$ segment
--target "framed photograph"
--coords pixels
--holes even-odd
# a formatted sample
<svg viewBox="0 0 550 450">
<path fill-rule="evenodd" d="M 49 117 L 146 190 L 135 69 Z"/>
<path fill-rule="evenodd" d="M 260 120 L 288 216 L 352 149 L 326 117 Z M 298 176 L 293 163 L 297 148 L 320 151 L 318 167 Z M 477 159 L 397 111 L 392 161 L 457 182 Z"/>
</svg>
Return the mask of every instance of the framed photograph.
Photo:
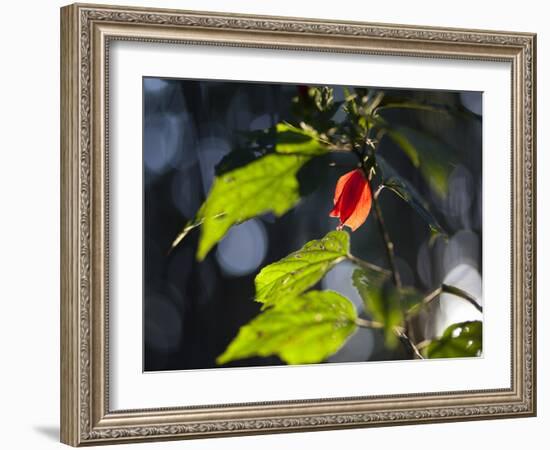
<svg viewBox="0 0 550 450">
<path fill-rule="evenodd" d="M 536 284 L 535 141 L 536 35 L 528 33 L 456 29 L 75 4 L 61 9 L 61 370 L 61 441 L 69 445 L 83 445 L 528 416 L 536 415 L 535 288 Z"/>
</svg>

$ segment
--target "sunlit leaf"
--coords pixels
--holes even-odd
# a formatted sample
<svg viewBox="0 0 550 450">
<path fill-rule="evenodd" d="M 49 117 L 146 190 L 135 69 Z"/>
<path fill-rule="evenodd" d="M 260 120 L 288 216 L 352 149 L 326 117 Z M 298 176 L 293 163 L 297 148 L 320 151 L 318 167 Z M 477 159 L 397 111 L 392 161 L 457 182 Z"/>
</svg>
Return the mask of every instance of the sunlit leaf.
<svg viewBox="0 0 550 450">
<path fill-rule="evenodd" d="M 308 128 L 304 129 L 296 127 L 287 123 L 278 123 L 276 127 L 247 132 L 244 136 L 248 142 L 248 146 L 233 150 L 225 155 L 215 166 L 215 171 L 216 175 L 221 175 L 250 163 L 268 154 L 275 152 L 283 154 L 298 154 L 312 156 L 322 155 L 327 153 L 328 149 L 324 142 L 321 141 L 316 131 Z"/>
<path fill-rule="evenodd" d="M 204 259 L 212 247 L 224 236 L 231 226 L 267 212 L 280 216 L 293 207 L 300 198 L 300 186 L 296 174 L 312 157 L 326 154 L 329 150 L 313 129 L 296 127 L 282 122 L 275 129 L 275 147 L 265 148 L 256 146 L 230 152 L 216 166 L 216 177 L 206 200 L 193 220 L 188 223 L 172 244 L 173 248 L 197 224 L 201 224 L 201 233 L 197 255 L 198 260 Z M 255 139 L 265 139 L 271 131 L 267 130 L 261 132 Z"/>
<path fill-rule="evenodd" d="M 312 156 L 324 155 L 328 150 L 324 142 L 321 141 L 316 131 L 308 128 L 299 128 L 287 123 L 278 123 L 276 127 L 247 132 L 244 136 L 248 140 L 248 145 L 232 151 L 228 153 L 216 164 L 215 169 L 216 175 L 221 175 L 235 169 L 250 163 L 268 154 L 275 152 L 285 154 L 298 154 Z"/>
<path fill-rule="evenodd" d="M 246 325 L 240 328 L 239 333 L 222 355 L 217 358 L 217 364 L 223 364 L 234 360 L 257 356 L 277 355 L 288 364 L 304 364 L 321 362 L 340 349 L 345 342 L 356 330 L 355 321 L 357 317 L 355 308 L 349 300 L 337 293 L 329 291 L 311 291 L 299 296 L 285 298 L 269 309 L 263 312 Z"/>
<path fill-rule="evenodd" d="M 299 250 L 274 263 L 263 268 L 255 279 L 256 293 L 256 300 L 267 306 L 274 304 L 283 299 L 297 295 L 316 284 L 333 266 L 344 259 L 349 251 L 349 235 L 344 231 L 331 231 L 324 238 L 308 242 Z"/>
<path fill-rule="evenodd" d="M 202 260 L 216 243 L 223 238 L 230 227 L 256 216 L 268 212 L 272 212 L 279 217 L 293 207 L 299 199 L 299 185 L 295 173 L 311 158 L 301 155 L 291 155 L 269 154 L 244 166 L 216 177 L 206 200 L 197 214 L 195 221 L 202 221 L 201 234 L 197 254 L 197 259 Z"/>
<path fill-rule="evenodd" d="M 402 326 L 405 316 L 405 312 L 421 302 L 422 298 L 421 294 L 413 288 L 410 287 L 396 288 L 389 275 L 372 270 L 363 268 L 355 270 L 352 277 L 354 285 L 358 291 L 364 303 L 366 309 L 372 316 L 375 321 L 383 324 L 384 333 L 386 345 L 391 348 L 395 347 L 398 343 L 398 339 L 394 331 L 395 327 Z"/>
<path fill-rule="evenodd" d="M 431 342 L 423 351 L 424 355 L 428 358 L 442 358 L 471 357 L 480 356 L 482 349 L 482 321 L 469 321 L 451 325 L 446 329 L 441 337 Z"/>
<path fill-rule="evenodd" d="M 314 156 L 324 154 L 328 151 L 327 147 L 320 139 L 316 131 L 312 129 L 304 129 L 296 127 L 286 123 L 278 123 L 276 129 L 276 143 L 275 150 L 277 153 L 288 154 L 297 154 Z"/>
</svg>

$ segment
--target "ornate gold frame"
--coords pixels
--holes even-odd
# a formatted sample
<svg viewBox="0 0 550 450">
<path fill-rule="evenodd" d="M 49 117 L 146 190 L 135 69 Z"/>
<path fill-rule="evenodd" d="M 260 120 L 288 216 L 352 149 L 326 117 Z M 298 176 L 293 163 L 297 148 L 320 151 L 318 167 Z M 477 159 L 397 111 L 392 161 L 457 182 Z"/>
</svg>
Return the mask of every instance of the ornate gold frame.
<svg viewBox="0 0 550 450">
<path fill-rule="evenodd" d="M 221 436 L 464 420 L 532 416 L 536 413 L 535 319 L 536 276 L 535 68 L 536 35 L 532 34 L 302 19 L 74 4 L 61 9 L 61 400 L 61 441 L 74 446 L 134 441 Z M 509 389 L 320 400 L 132 411 L 110 411 L 108 394 L 108 270 L 107 265 L 108 187 L 108 115 L 107 104 L 109 43 L 113 40 L 132 40 L 317 51 L 505 61 L 512 66 L 512 362 L 512 385 Z"/>
</svg>

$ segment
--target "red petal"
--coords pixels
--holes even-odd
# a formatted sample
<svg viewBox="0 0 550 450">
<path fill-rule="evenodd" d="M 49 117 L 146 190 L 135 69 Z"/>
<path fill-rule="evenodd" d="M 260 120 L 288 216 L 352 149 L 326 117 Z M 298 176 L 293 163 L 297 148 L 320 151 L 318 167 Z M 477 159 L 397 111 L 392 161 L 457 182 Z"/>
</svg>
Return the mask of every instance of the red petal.
<svg viewBox="0 0 550 450">
<path fill-rule="evenodd" d="M 345 174 L 339 178 L 337 182 L 333 201 L 335 206 L 340 198 L 345 186 L 348 181 L 355 173 L 361 170 L 357 169 L 356 169 Z"/>
<path fill-rule="evenodd" d="M 336 186 L 334 198 L 334 207 L 329 214 L 332 217 L 338 217 L 340 220 L 340 227 L 345 226 L 349 227 L 354 231 L 364 223 L 370 211 L 372 201 L 372 197 L 370 187 L 361 169 L 355 169 L 340 177 Z"/>
<path fill-rule="evenodd" d="M 370 188 L 368 183 L 365 183 L 363 188 L 362 193 L 351 215 L 347 219 L 343 221 L 343 225 L 350 227 L 352 231 L 354 231 L 365 222 L 369 214 L 371 208 L 372 200 L 372 196 Z"/>
<path fill-rule="evenodd" d="M 342 200 L 342 196 L 340 196 L 336 202 L 333 208 L 330 212 L 329 215 L 331 217 L 340 217 L 341 206 Z"/>
<path fill-rule="evenodd" d="M 351 176 L 348 180 L 343 189 L 339 200 L 340 208 L 340 214 L 339 216 L 342 223 L 345 224 L 349 217 L 352 216 L 363 193 L 364 187 L 367 183 L 361 170 L 354 170 Z"/>
</svg>

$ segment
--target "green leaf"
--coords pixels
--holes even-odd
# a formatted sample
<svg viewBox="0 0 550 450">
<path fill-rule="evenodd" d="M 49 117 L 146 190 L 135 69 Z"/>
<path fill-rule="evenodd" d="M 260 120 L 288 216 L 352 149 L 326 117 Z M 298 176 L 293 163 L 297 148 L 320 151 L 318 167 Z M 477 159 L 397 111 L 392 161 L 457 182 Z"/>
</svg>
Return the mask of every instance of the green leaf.
<svg viewBox="0 0 550 450">
<path fill-rule="evenodd" d="M 301 155 L 291 155 L 269 154 L 246 165 L 215 178 L 213 185 L 206 200 L 200 209 L 194 222 L 202 221 L 201 234 L 197 254 L 198 260 L 203 260 L 214 245 L 224 236 L 231 226 L 238 224 L 258 215 L 271 211 L 277 216 L 281 216 L 295 205 L 299 199 L 299 185 L 295 173 L 311 158 Z"/>
<path fill-rule="evenodd" d="M 272 212 L 277 216 L 281 216 L 295 205 L 300 197 L 300 185 L 297 178 L 297 173 L 312 157 L 324 155 L 328 152 L 328 148 L 320 139 L 316 131 L 308 128 L 301 129 L 288 124 L 281 123 L 275 128 L 276 144 L 273 154 L 273 148 L 253 147 L 230 152 L 216 166 L 216 177 L 208 196 L 194 220 L 190 221 L 172 244 L 173 249 L 196 224 L 201 224 L 201 235 L 196 259 L 203 260 L 214 245 L 221 240 L 231 226 L 267 212 Z M 270 130 L 256 132 L 260 141 L 268 137 Z"/>
<path fill-rule="evenodd" d="M 410 128 L 401 126 L 386 129 L 387 135 L 401 148 L 411 161 L 415 167 L 418 167 L 424 178 L 433 190 L 441 197 L 445 197 L 448 192 L 448 181 L 452 171 L 456 165 L 456 158 L 450 148 L 436 139 L 426 134 Z"/>
<path fill-rule="evenodd" d="M 468 322 L 457 323 L 448 327 L 440 338 L 432 341 L 423 351 L 424 355 L 428 358 L 442 358 L 471 357 L 480 356 L 482 348 L 482 321 L 466 321 Z"/>
<path fill-rule="evenodd" d="M 272 127 L 247 131 L 236 131 L 235 134 L 244 142 L 240 147 L 233 149 L 228 153 L 224 155 L 220 161 L 215 165 L 215 174 L 218 176 L 243 166 L 259 158 L 275 151 L 276 131 L 276 125 Z"/>
<path fill-rule="evenodd" d="M 421 294 L 413 288 L 410 287 L 396 288 L 388 275 L 364 268 L 354 270 L 352 277 L 353 283 L 363 300 L 366 309 L 372 316 L 374 320 L 383 324 L 385 340 L 387 346 L 393 348 L 397 345 L 398 339 L 394 331 L 395 327 L 401 326 L 405 318 L 405 312 L 421 302 L 422 298 Z"/>
<path fill-rule="evenodd" d="M 352 303 L 346 298 L 332 291 L 311 291 L 296 297 L 288 297 L 262 313 L 240 329 L 238 334 L 222 355 L 217 358 L 217 364 L 223 364 L 234 360 L 257 356 L 277 355 L 288 364 L 304 364 L 321 362 L 340 349 L 345 342 L 356 330 L 356 311 Z"/>
<path fill-rule="evenodd" d="M 276 127 L 246 132 L 245 134 L 248 144 L 241 148 L 233 150 L 225 155 L 215 166 L 215 172 L 217 176 L 221 175 L 250 163 L 268 154 L 275 152 L 283 154 L 298 154 L 312 156 L 322 155 L 328 152 L 328 148 L 320 139 L 316 131 L 304 125 L 304 129 L 296 127 L 286 123 L 278 123 Z"/>
<path fill-rule="evenodd" d="M 344 259 L 349 251 L 349 235 L 344 231 L 332 231 L 320 240 L 314 240 L 307 243 L 299 250 L 274 263 L 264 267 L 256 277 L 255 281 L 256 291 L 256 301 L 263 303 L 265 308 L 283 299 L 297 295 L 316 284 L 333 266 Z"/>
<path fill-rule="evenodd" d="M 327 153 L 328 149 L 326 145 L 321 141 L 316 131 L 312 129 L 304 129 L 296 127 L 286 123 L 278 123 L 276 129 L 277 130 L 275 151 L 278 153 L 287 154 L 297 154 L 315 156 Z"/>
</svg>

